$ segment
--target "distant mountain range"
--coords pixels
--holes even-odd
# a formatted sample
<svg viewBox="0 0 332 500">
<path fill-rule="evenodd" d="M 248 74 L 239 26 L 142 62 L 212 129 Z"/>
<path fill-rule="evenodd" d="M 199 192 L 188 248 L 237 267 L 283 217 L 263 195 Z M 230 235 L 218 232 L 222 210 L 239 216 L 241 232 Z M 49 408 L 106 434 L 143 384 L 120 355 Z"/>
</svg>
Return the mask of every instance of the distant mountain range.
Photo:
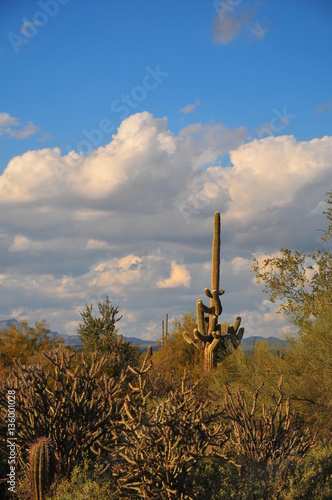
<svg viewBox="0 0 332 500">
<path fill-rule="evenodd" d="M 277 349 L 283 347 L 287 348 L 290 344 L 286 341 L 272 336 L 266 338 L 259 336 L 251 337 L 244 337 L 241 342 L 241 346 L 244 351 L 248 353 L 252 353 L 254 345 L 262 341 L 266 341 L 271 348 Z M 158 342 L 153 340 L 144 340 L 134 337 L 124 337 L 127 341 L 139 347 L 141 351 L 145 351 L 150 344 L 154 350 L 159 350 L 160 346 Z"/>
<path fill-rule="evenodd" d="M 19 327 L 20 323 L 15 319 L 8 319 L 10 320 L 6 320 L 0 321 L 0 331 L 4 331 L 9 329 L 11 324 L 12 324 L 16 327 Z"/>
<path fill-rule="evenodd" d="M 273 336 L 266 338 L 259 336 L 243 337 L 241 344 L 243 350 L 248 353 L 252 353 L 254 345 L 264 340 L 268 343 L 270 347 L 277 349 L 281 347 L 288 348 L 289 343 L 286 341 Z M 154 350 L 158 350 L 160 347 L 160 342 L 153 340 L 145 340 L 134 337 L 123 337 L 126 341 L 130 342 L 134 345 L 138 346 L 141 351 L 146 351 L 148 346 L 151 345 Z M 64 344 L 77 348 L 79 348 L 83 345 L 80 339 L 75 335 L 69 335 L 65 334 L 61 335 L 57 332 L 50 331 L 50 337 L 52 338 L 61 336 L 64 340 Z M 0 331 L 7 330 L 9 329 L 11 324 L 18 328 L 20 326 L 20 322 L 15 319 L 10 319 L 6 320 L 0 321 Z"/>
</svg>

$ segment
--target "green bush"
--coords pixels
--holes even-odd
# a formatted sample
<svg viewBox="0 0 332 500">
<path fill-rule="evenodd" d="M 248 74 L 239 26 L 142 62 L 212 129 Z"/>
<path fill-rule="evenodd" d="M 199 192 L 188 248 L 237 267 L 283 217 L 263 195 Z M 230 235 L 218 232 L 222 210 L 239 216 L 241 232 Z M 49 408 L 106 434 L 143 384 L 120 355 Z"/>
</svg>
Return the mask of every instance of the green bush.
<svg viewBox="0 0 332 500">
<path fill-rule="evenodd" d="M 283 486 L 282 500 L 303 500 L 307 499 L 316 500 L 327 500 L 332 498 L 332 446 L 321 443 L 316 448 L 312 449 L 304 461 L 298 461 L 294 470 L 289 471 Z"/>
<path fill-rule="evenodd" d="M 216 459 L 197 465 L 194 472 L 196 497 L 199 500 L 208 498 L 212 500 L 319 500 L 330 500 L 332 496 L 332 446 L 321 444 L 315 448 L 312 448 L 305 458 L 295 457 L 290 461 L 283 461 L 281 469 L 279 462 L 271 462 L 267 465 L 258 465 L 246 469 L 236 467 L 233 462 L 223 459 Z"/>
<path fill-rule="evenodd" d="M 85 500 L 89 499 L 98 500 L 112 500 L 116 498 L 112 492 L 111 481 L 103 476 L 100 472 L 98 465 L 91 468 L 88 461 L 84 461 L 81 465 L 75 466 L 71 475 L 70 479 L 64 478 L 55 484 L 52 494 L 45 498 L 48 500 Z"/>
</svg>

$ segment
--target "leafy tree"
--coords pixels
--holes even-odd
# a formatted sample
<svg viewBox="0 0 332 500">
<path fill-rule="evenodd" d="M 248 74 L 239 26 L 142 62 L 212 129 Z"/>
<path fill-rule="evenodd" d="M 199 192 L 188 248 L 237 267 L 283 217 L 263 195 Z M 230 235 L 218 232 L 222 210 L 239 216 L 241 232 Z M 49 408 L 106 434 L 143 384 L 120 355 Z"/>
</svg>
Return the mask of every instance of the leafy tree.
<svg viewBox="0 0 332 500">
<path fill-rule="evenodd" d="M 280 311 L 284 311 L 291 321 L 300 327 L 319 315 L 324 314 L 324 310 L 332 304 L 332 280 L 331 276 L 332 264 L 332 256 L 329 244 L 332 234 L 332 191 L 326 193 L 328 209 L 325 213 L 330 225 L 323 233 L 320 246 L 312 253 L 306 253 L 298 250 L 292 251 L 286 248 L 280 250 L 282 256 L 266 258 L 261 265 L 256 258 L 253 265 L 257 282 L 265 282 L 264 291 L 270 294 L 270 300 L 274 302 L 279 299 L 281 303 Z"/>
<path fill-rule="evenodd" d="M 226 393 L 225 386 L 234 392 L 240 387 L 246 397 L 250 396 L 260 384 L 264 384 L 260 392 L 261 397 L 264 398 L 265 403 L 271 405 L 273 402 L 273 395 L 276 387 L 281 376 L 286 373 L 287 361 L 287 357 L 283 354 L 271 348 L 265 340 L 253 345 L 253 349 L 251 354 L 243 351 L 241 345 L 235 352 L 221 363 L 214 371 L 209 386 L 210 396 L 217 401 L 223 399 Z"/>
<path fill-rule="evenodd" d="M 20 359 L 25 363 L 31 362 L 36 360 L 40 361 L 42 352 L 51 350 L 59 346 L 63 341 L 62 337 L 56 338 L 50 338 L 50 330 L 44 321 L 35 323 L 35 327 L 33 328 L 28 325 L 27 321 L 22 321 L 18 327 L 11 323 L 9 330 L 0 331 L 0 363 L 2 367 L 11 367 L 15 358 Z"/>
<path fill-rule="evenodd" d="M 106 300 L 98 303 L 99 316 L 95 317 L 92 312 L 93 306 L 86 305 L 85 309 L 81 314 L 84 322 L 78 326 L 77 334 L 83 343 L 84 350 L 91 353 L 96 352 L 102 355 L 106 355 L 108 360 L 107 369 L 110 376 L 119 376 L 129 363 L 135 365 L 137 364 L 139 356 L 139 349 L 119 336 L 116 324 L 123 316 L 117 317 L 119 313 L 119 308 L 113 306 L 106 295 Z"/>
<path fill-rule="evenodd" d="M 330 440 L 332 435 L 332 426 L 330 422 L 332 403 L 332 369 L 331 365 L 332 345 L 332 256 L 329 244 L 332 234 L 332 191 L 327 193 L 327 204 L 328 208 L 325 214 L 329 222 L 328 228 L 322 232 L 321 246 L 312 253 L 307 254 L 297 250 L 293 252 L 286 248 L 281 249 L 281 256 L 266 259 L 261 266 L 256 259 L 253 267 L 258 282 L 263 281 L 265 285 L 265 291 L 269 293 L 271 302 L 281 300 L 281 310 L 285 312 L 290 321 L 298 327 L 299 337 L 292 340 L 293 347 L 285 357 L 285 388 L 309 424 L 318 431 L 320 436 Z"/>
<path fill-rule="evenodd" d="M 331 419 L 332 405 L 332 306 L 327 306 L 323 314 L 318 316 L 315 320 L 305 325 L 302 329 L 302 333 L 299 339 L 293 341 L 293 348 L 289 350 L 285 359 L 284 369 L 285 377 L 285 387 L 288 393 L 312 429 L 318 432 L 319 436 L 325 440 L 332 440 L 332 423 Z"/>
<path fill-rule="evenodd" d="M 101 316 L 97 317 L 92 315 L 93 306 L 86 305 L 85 309 L 81 314 L 83 320 L 83 324 L 79 324 L 77 334 L 83 343 L 85 350 L 90 351 L 101 351 L 104 353 L 110 353 L 117 340 L 116 335 L 118 331 L 115 324 L 123 317 L 121 316 L 117 318 L 119 311 L 119 307 L 113 307 L 107 295 L 105 302 L 98 302 L 98 308 Z"/>
</svg>

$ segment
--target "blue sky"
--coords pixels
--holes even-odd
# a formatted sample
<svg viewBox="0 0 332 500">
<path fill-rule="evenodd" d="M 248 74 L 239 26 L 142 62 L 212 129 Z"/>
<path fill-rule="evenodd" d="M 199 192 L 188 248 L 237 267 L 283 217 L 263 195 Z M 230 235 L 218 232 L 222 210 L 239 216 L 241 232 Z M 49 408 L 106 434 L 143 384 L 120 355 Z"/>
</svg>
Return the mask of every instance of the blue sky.
<svg viewBox="0 0 332 500">
<path fill-rule="evenodd" d="M 288 328 L 273 313 L 249 271 L 253 255 L 268 255 L 285 246 L 309 250 L 317 244 L 315 224 L 325 224 L 321 215 L 331 173 L 332 100 L 331 71 L 332 38 L 331 33 L 332 7 L 329 1 L 240 1 L 143 1 L 3 0 L 0 7 L 0 161 L 1 229 L 0 294 L 4 297 L 0 317 L 28 318 L 32 322 L 45 318 L 52 328 L 73 333 L 84 303 L 100 300 L 106 292 L 125 311 L 123 323 L 131 335 L 158 337 L 158 325 L 166 311 L 172 316 L 194 308 L 198 291 L 208 285 L 211 223 L 214 210 L 222 211 L 224 222 L 225 279 L 235 288 L 229 299 L 224 295 L 231 314 L 243 311 L 251 336 L 256 332 L 253 318 L 265 317 L 266 326 L 259 334 L 280 334 Z M 146 311 L 142 305 L 146 297 L 151 302 Z M 30 282 L 35 283 L 36 293 L 29 291 Z M 263 191 L 263 201 L 257 206 L 257 198 Z M 117 293 L 111 281 L 116 275 Z M 247 284 L 241 292 L 241 278 Z M 150 276 L 145 285 L 142 275 Z M 147 289 L 154 282 L 154 292 Z"/>
<path fill-rule="evenodd" d="M 331 68 L 332 38 L 330 34 L 332 7 L 326 2 L 243 2 L 231 0 L 226 8 L 219 7 L 220 15 L 252 16 L 228 44 L 213 43 L 212 22 L 217 10 L 212 2 L 197 1 L 171 2 L 162 1 L 118 2 L 100 1 L 96 3 L 73 0 L 54 6 L 29 0 L 4 2 L 1 24 L 1 94 L 8 113 L 24 123 L 32 122 L 41 131 L 28 140 L 19 142 L 2 136 L 0 164 L 3 170 L 11 157 L 30 148 L 39 148 L 41 139 L 46 146 L 76 149 L 83 137 L 81 131 L 97 128 L 101 119 L 108 118 L 118 127 L 121 115 L 112 111 L 112 102 L 142 83 L 147 66 L 154 68 L 159 64 L 162 72 L 169 74 L 155 91 L 150 91 L 140 103 L 131 98 L 134 107 L 129 112 L 148 111 L 159 117 L 167 116 L 169 129 L 176 133 L 186 124 L 198 121 L 204 123 L 222 122 L 228 127 L 246 126 L 250 133 L 273 117 L 273 109 L 284 110 L 298 118 L 289 125 L 288 131 L 300 140 L 331 133 L 330 113 L 314 114 L 316 108 L 328 102 L 331 97 Z M 21 32 L 24 19 L 37 23 L 30 39 Z M 198 99 L 200 103 L 193 114 L 185 116 L 179 110 Z M 52 18 L 39 5 L 58 13 Z M 111 138 L 105 134 L 103 145 Z M 263 39 L 253 33 L 260 32 Z"/>
</svg>

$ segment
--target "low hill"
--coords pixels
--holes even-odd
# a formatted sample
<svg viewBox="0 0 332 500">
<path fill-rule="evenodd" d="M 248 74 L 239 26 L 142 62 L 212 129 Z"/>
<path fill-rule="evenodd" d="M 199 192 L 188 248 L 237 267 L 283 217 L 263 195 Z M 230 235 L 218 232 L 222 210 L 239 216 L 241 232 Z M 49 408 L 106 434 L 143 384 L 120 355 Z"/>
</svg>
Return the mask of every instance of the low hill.
<svg viewBox="0 0 332 500">
<path fill-rule="evenodd" d="M 243 337 L 241 344 L 243 350 L 248 353 L 252 352 L 254 345 L 262 341 L 266 341 L 270 347 L 277 349 L 281 347 L 288 347 L 288 342 L 273 336 L 266 338 L 259 336 Z M 141 351 L 146 351 L 150 344 L 155 351 L 160 348 L 160 343 L 155 340 L 146 340 L 134 337 L 123 337 L 127 342 L 131 342 L 133 345 L 138 346 Z M 65 334 L 61 335 L 57 332 L 50 331 L 50 337 L 57 337 L 61 336 L 64 340 L 65 345 L 69 345 L 73 347 L 79 348 L 83 345 L 80 339 L 75 335 L 67 335 Z M 9 330 L 11 323 L 17 328 L 20 326 L 20 322 L 15 319 L 9 319 L 7 320 L 0 321 L 0 331 Z"/>
</svg>

